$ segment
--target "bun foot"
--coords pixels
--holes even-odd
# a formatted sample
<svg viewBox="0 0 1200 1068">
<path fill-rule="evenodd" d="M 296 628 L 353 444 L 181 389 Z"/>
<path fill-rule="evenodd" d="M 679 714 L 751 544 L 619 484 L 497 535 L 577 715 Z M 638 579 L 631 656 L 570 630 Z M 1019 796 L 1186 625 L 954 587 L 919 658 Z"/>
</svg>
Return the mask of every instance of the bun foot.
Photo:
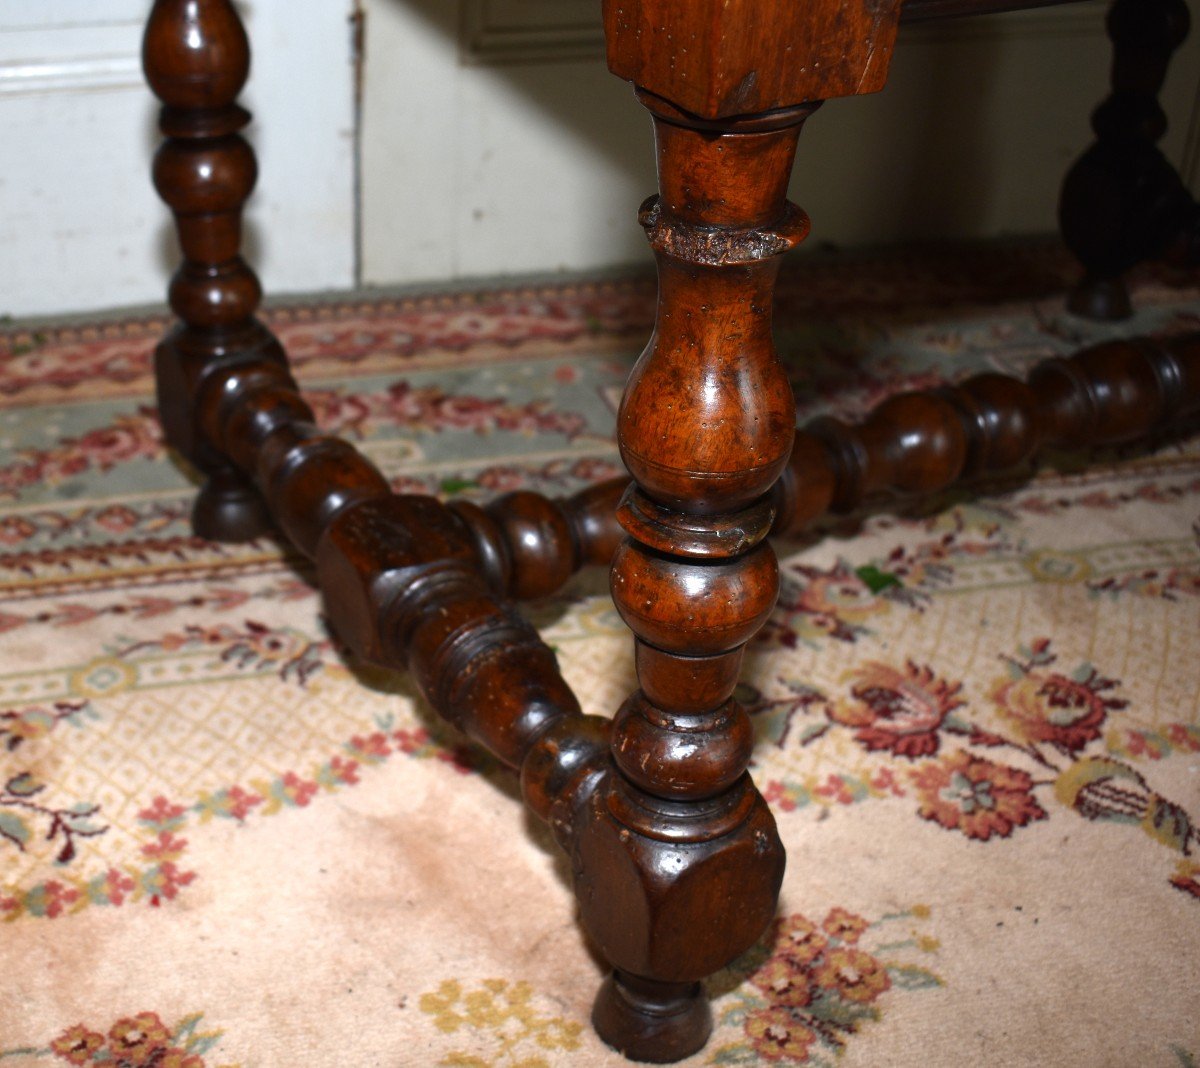
<svg viewBox="0 0 1200 1068">
<path fill-rule="evenodd" d="M 253 487 L 233 471 L 223 471 L 210 475 L 195 500 L 192 515 L 192 524 L 195 535 L 209 540 L 226 543 L 237 543 L 251 541 L 271 531 L 272 525 L 265 502 Z"/>
<path fill-rule="evenodd" d="M 709 1003 L 699 983 L 668 983 L 645 979 L 617 971 L 607 978 L 598 992 L 591 1021 L 602 1040 L 631 1060 L 655 1063 L 667 1063 L 680 1060 L 701 1050 L 711 1034 L 712 1018 Z"/>
<path fill-rule="evenodd" d="M 1126 285 L 1120 277 L 1110 278 L 1087 277 L 1076 286 L 1068 296 L 1067 305 L 1069 311 L 1081 317 L 1097 321 L 1115 321 L 1127 319 L 1132 315 L 1132 306 Z"/>
</svg>

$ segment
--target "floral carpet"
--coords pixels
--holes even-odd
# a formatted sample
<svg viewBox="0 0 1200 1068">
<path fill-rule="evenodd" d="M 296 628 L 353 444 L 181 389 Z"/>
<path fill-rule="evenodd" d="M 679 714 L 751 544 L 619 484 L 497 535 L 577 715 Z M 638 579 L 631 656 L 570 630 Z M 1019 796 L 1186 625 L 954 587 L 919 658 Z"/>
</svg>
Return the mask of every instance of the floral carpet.
<svg viewBox="0 0 1200 1068">
<path fill-rule="evenodd" d="M 190 477 L 162 448 L 151 403 L 150 352 L 166 321 L 158 312 L 0 329 L 0 964 L 0 1068 L 440 1065 L 620 1065 L 587 1025 L 600 970 L 576 922 L 564 864 L 544 828 L 522 810 L 514 777 L 435 720 L 404 678 L 349 661 L 325 628 L 308 566 L 271 541 L 220 547 L 189 534 Z M 806 541 L 779 544 L 785 582 L 778 610 L 751 649 L 741 695 L 758 728 L 754 775 L 775 811 L 790 856 L 777 922 L 763 943 L 710 982 L 716 1025 L 711 1044 L 689 1064 L 1190 1066 L 1200 1050 L 1200 446 L 1165 442 L 1153 450 L 1054 458 L 1040 475 L 924 506 L 831 523 Z M 616 397 L 652 321 L 653 284 L 646 279 L 280 304 L 267 310 L 323 423 L 356 443 L 403 489 L 482 498 L 521 486 L 559 495 L 620 470 L 612 439 Z M 778 338 L 793 372 L 802 420 L 824 411 L 855 418 L 894 389 L 922 388 L 986 368 L 1011 373 L 1113 333 L 1062 311 L 1071 266 L 1054 245 L 1026 245 L 828 258 L 795 264 L 782 284 Z M 587 711 L 610 714 L 633 687 L 632 649 L 598 574 L 583 574 L 562 594 L 530 607 Z M 1136 287 L 1137 318 L 1121 330 L 1166 334 L 1200 326 L 1200 288 L 1148 273 Z"/>
</svg>

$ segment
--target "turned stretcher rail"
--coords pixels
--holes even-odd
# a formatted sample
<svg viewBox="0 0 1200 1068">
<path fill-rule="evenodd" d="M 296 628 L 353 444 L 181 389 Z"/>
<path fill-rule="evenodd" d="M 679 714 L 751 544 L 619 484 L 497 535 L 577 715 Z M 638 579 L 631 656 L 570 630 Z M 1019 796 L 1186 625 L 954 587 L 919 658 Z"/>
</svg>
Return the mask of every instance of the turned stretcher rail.
<svg viewBox="0 0 1200 1068">
<path fill-rule="evenodd" d="M 611 478 L 561 501 L 523 490 L 485 504 L 392 494 L 383 475 L 349 443 L 321 432 L 285 365 L 263 357 L 243 360 L 207 375 L 195 399 L 203 438 L 253 480 L 279 527 L 299 550 L 314 561 L 334 629 L 356 654 L 382 665 L 408 667 L 435 708 L 509 764 L 518 767 L 548 718 L 579 713 L 545 645 L 500 597 L 537 598 L 554 592 L 585 564 L 608 565 L 624 535 L 617 521 L 618 505 L 631 483 Z M 1161 433 L 1200 414 L 1200 332 L 1168 338 L 1108 342 L 1036 365 L 1027 381 L 988 372 L 954 386 L 892 395 L 857 425 L 821 417 L 798 430 L 789 462 L 771 494 L 775 535 L 793 535 L 829 512 L 845 513 L 884 497 L 913 498 L 1023 467 L 1045 449 L 1114 445 Z M 490 665 L 479 680 L 470 653 L 475 649 Z"/>
<path fill-rule="evenodd" d="M 849 424 L 825 416 L 798 428 L 788 465 L 771 492 L 774 536 L 793 536 L 829 513 L 849 513 L 877 500 L 921 498 L 963 484 L 1021 469 L 1049 448 L 1065 450 L 1117 445 L 1166 433 L 1200 414 L 1200 331 L 1164 339 L 1140 338 L 1102 343 L 1065 358 L 1052 358 L 1036 365 L 1026 381 L 990 372 L 933 390 L 898 393 L 882 402 L 861 423 Z M 550 594 L 584 563 L 604 563 L 623 537 L 615 509 L 630 487 L 629 479 L 615 477 L 562 502 L 526 492 L 501 498 L 482 509 L 457 501 L 449 506 L 463 516 L 509 516 L 478 559 L 496 587 L 517 598 Z M 521 554 L 520 567 L 512 571 L 488 561 L 514 551 Z M 538 575 L 538 587 L 506 575 Z M 474 535 L 481 539 L 490 528 L 481 520 Z"/>
<path fill-rule="evenodd" d="M 612 487 L 593 487 L 562 505 L 531 493 L 512 494 L 482 509 L 464 502 L 448 506 L 429 496 L 393 494 L 379 471 L 350 444 L 319 431 L 287 368 L 272 359 L 248 359 L 210 373 L 194 398 L 204 438 L 251 479 L 291 543 L 316 563 L 318 581 L 333 630 L 360 658 L 409 671 L 432 708 L 511 767 L 520 769 L 526 802 L 564 839 L 570 834 L 571 816 L 608 766 L 608 720 L 582 714 L 550 651 L 530 624 L 497 594 L 498 585 L 537 597 L 562 570 L 605 560 L 613 552 L 612 531 L 597 531 L 596 509 L 613 508 Z M 527 550 L 545 544 L 557 548 L 556 562 L 546 565 Z"/>
<path fill-rule="evenodd" d="M 1121 444 L 1166 431 L 1200 412 L 1200 332 L 1164 339 L 1145 338 L 1101 343 L 1067 358 L 1051 358 L 1035 366 L 1026 381 L 990 372 L 935 390 L 897 394 L 883 401 L 861 424 L 853 426 L 825 417 L 799 429 L 789 464 L 774 491 L 777 512 L 773 533 L 793 535 L 828 512 L 846 513 L 884 495 L 911 497 L 935 493 L 961 483 L 1018 469 L 1048 448 L 1075 449 Z"/>
<path fill-rule="evenodd" d="M 207 477 L 193 513 L 196 532 L 222 540 L 245 540 L 277 525 L 302 553 L 314 560 L 332 626 L 357 655 L 394 667 L 407 667 L 435 710 L 521 773 L 524 797 L 567 846 L 573 817 L 610 768 L 608 720 L 582 714 L 547 645 L 499 594 L 505 588 L 534 597 L 562 579 L 556 569 L 610 558 L 615 547 L 595 515 L 613 510 L 603 491 L 587 490 L 565 507 L 520 493 L 481 509 L 466 503 L 452 509 L 429 497 L 395 496 L 379 471 L 349 444 L 319 431 L 291 376 L 283 348 L 253 315 L 262 294 L 257 278 L 239 254 L 242 207 L 256 180 L 255 155 L 240 134 L 250 115 L 235 102 L 249 71 L 249 45 L 241 23 L 229 0 L 155 0 L 143 43 L 144 68 L 151 87 L 164 104 L 159 123 L 165 138 L 154 160 L 154 185 L 175 215 L 184 261 L 170 284 L 169 302 L 181 321 L 155 350 L 158 405 L 166 439 Z M 556 546 L 555 567 L 531 557 L 526 548 L 544 542 Z"/>
<path fill-rule="evenodd" d="M 559 502 L 525 490 L 484 505 L 392 493 L 384 476 L 349 443 L 321 432 L 284 363 L 262 355 L 212 369 L 193 398 L 202 438 L 255 483 L 277 524 L 299 550 L 314 560 L 331 625 L 357 655 L 385 666 L 407 668 L 434 709 L 510 766 L 520 769 L 525 799 L 569 847 L 574 817 L 608 770 L 609 720 L 582 714 L 548 647 L 501 596 L 538 597 L 554 592 L 584 564 L 608 564 L 624 535 L 617 521 L 619 499 L 630 497 L 628 479 L 607 480 Z M 952 387 L 894 395 L 856 426 L 821 417 L 798 430 L 789 462 L 772 492 L 775 534 L 793 534 L 828 512 L 847 512 L 885 494 L 912 497 L 1021 467 L 1047 447 L 1075 448 L 1123 443 L 1166 430 L 1200 413 L 1200 332 L 1168 338 L 1108 342 L 1036 365 L 1026 382 L 999 374 L 980 374 Z"/>
<path fill-rule="evenodd" d="M 429 497 L 392 494 L 383 475 L 350 444 L 319 432 L 286 367 L 272 359 L 243 360 L 207 376 L 195 400 L 203 437 L 254 481 L 285 535 L 315 563 L 333 627 L 359 656 L 410 670 L 434 708 L 510 765 L 521 767 L 539 736 L 580 712 L 543 642 L 498 596 L 535 597 L 551 593 L 584 564 L 608 564 L 622 537 L 615 515 L 627 481 L 610 479 L 561 502 L 530 492 L 510 494 L 482 507 L 462 500 L 445 505 Z M 911 496 L 934 493 L 964 481 L 1020 468 L 1047 447 L 1075 448 L 1122 443 L 1153 434 L 1200 413 L 1200 332 L 1172 338 L 1109 342 L 1035 366 L 1027 382 L 997 374 L 977 375 L 954 387 L 893 395 L 856 426 L 823 417 L 800 429 L 784 474 L 773 491 L 776 534 L 793 534 L 829 511 L 846 512 L 884 494 Z M 602 753 L 603 727 L 580 720 L 581 730 L 595 737 L 597 764 Z M 565 725 L 552 732 L 558 746 L 572 733 Z"/>
<path fill-rule="evenodd" d="M 822 417 L 798 428 L 790 459 L 771 496 L 774 535 L 794 535 L 829 513 L 848 513 L 877 500 L 916 498 L 1022 468 L 1048 448 L 1073 449 L 1122 444 L 1165 432 L 1200 413 L 1200 332 L 1163 339 L 1142 338 L 1102 343 L 1067 358 L 1052 358 L 1035 367 L 1026 381 L 990 372 L 934 390 L 900 393 L 886 399 L 858 424 Z M 306 556 L 319 558 L 322 535 L 349 505 L 391 496 L 384 476 L 348 443 L 322 433 L 285 367 L 266 359 L 230 368 L 206 381 L 199 404 L 205 436 L 256 482 L 281 530 Z M 443 506 L 431 498 L 404 496 L 387 506 L 389 537 L 430 546 L 476 571 L 493 596 L 532 599 L 552 594 L 585 565 L 607 566 L 624 536 L 616 515 L 631 482 L 620 477 L 603 481 L 561 500 L 526 490 L 503 495 L 482 506 L 457 498 Z M 379 659 L 378 641 L 356 632 L 347 639 L 356 650 Z M 443 530 L 440 541 L 427 541 L 435 528 Z"/>
</svg>

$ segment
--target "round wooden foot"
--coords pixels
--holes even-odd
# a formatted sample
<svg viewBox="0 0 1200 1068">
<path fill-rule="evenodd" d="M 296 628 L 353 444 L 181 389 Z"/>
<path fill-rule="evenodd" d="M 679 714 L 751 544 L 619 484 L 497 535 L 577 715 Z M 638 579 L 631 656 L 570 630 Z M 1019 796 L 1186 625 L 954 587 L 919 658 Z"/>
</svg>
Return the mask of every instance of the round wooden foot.
<svg viewBox="0 0 1200 1068">
<path fill-rule="evenodd" d="M 198 494 L 192 511 L 192 524 L 195 535 L 212 541 L 234 543 L 250 541 L 267 533 L 272 529 L 271 519 L 265 504 L 260 495 L 235 472 L 218 472 L 210 476 Z"/>
<path fill-rule="evenodd" d="M 631 1060 L 658 1063 L 678 1061 L 701 1050 L 711 1034 L 712 1020 L 709 1003 L 699 983 L 662 983 L 614 971 L 600 988 L 593 1009 L 592 1022 L 602 1040 Z"/>
<path fill-rule="evenodd" d="M 1126 285 L 1120 277 L 1110 278 L 1086 277 L 1068 296 L 1067 305 L 1070 312 L 1084 318 L 1100 321 L 1115 321 L 1129 318 L 1132 314 L 1132 307 Z"/>
</svg>

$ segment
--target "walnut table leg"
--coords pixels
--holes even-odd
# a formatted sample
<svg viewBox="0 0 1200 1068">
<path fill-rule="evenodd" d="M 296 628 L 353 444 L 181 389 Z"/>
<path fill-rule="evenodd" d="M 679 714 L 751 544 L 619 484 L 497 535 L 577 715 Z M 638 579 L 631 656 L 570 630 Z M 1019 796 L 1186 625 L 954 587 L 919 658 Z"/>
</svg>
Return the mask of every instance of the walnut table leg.
<svg viewBox="0 0 1200 1068">
<path fill-rule="evenodd" d="M 197 398 L 206 379 L 219 368 L 247 360 L 268 359 L 285 367 L 287 359 L 275 338 L 252 316 L 262 296 L 257 277 L 239 255 L 242 205 L 254 187 L 257 171 L 254 153 L 239 133 L 251 116 L 234 102 L 248 75 L 250 55 L 245 33 L 230 0 L 155 0 L 143 41 L 143 65 L 150 86 L 164 104 L 159 125 L 166 138 L 155 157 L 153 169 L 155 188 L 174 213 L 184 261 L 170 283 L 169 304 L 182 321 L 156 349 L 156 377 L 160 415 L 168 442 L 207 476 L 193 510 L 193 525 L 197 534 L 219 541 L 247 541 L 267 531 L 271 524 L 261 497 L 242 474 L 208 444 L 199 424 Z"/>
<path fill-rule="evenodd" d="M 589 800 L 589 814 L 573 845 L 581 920 L 615 970 L 594 1005 L 593 1021 L 602 1039 L 636 1060 L 673 1061 L 701 1049 L 712 1027 L 700 981 L 751 948 L 771 923 L 783 874 L 784 853 L 772 815 L 747 774 L 753 729 L 733 696 L 745 647 L 773 608 L 779 585 L 776 559 L 766 539 L 774 513 L 769 492 L 787 463 L 794 435 L 794 401 L 771 334 L 773 291 L 781 256 L 807 235 L 808 218 L 785 197 L 800 127 L 822 99 L 877 91 L 884 83 L 900 13 L 900 0 L 853 4 L 838 0 L 766 5 L 750 0 L 603 0 L 607 54 L 611 72 L 632 82 L 653 117 L 661 192 L 640 213 L 659 267 L 659 299 L 654 335 L 631 375 L 618 419 L 619 449 L 635 481 L 617 512 L 627 536 L 614 558 L 611 583 L 615 604 L 634 633 L 639 689 L 618 711 L 611 736 L 615 773 Z"/>
<path fill-rule="evenodd" d="M 1126 318 L 1132 313 L 1123 274 L 1139 262 L 1166 257 L 1195 261 L 1198 227 L 1196 205 L 1175 170 L 1156 145 L 1166 131 L 1166 117 L 1157 99 L 1171 56 L 1188 34 L 1189 16 L 1185 0 L 1114 0 L 1106 23 L 1113 45 L 1112 92 L 1093 114 L 1092 124 L 1097 140 L 1072 167 L 1064 182 L 1059 211 L 1062 236 L 1084 267 L 1085 277 L 1069 297 L 1069 309 L 1085 317 L 1106 320 Z"/>
<path fill-rule="evenodd" d="M 602 1038 L 634 1059 L 667 1062 L 702 1047 L 712 1026 L 700 981 L 752 946 L 773 918 L 785 858 L 772 816 L 747 774 L 753 735 L 747 715 L 732 696 L 746 644 L 772 610 L 778 591 L 777 561 L 766 539 L 773 512 L 766 494 L 788 462 L 794 429 L 794 401 L 770 334 L 773 290 L 781 256 L 807 234 L 808 218 L 784 197 L 801 124 L 814 107 L 791 108 L 746 122 L 690 122 L 647 93 L 642 98 L 654 115 L 661 190 L 640 212 L 658 263 L 660 290 L 655 333 L 633 372 L 618 418 L 621 453 L 635 480 L 617 513 L 628 537 L 614 557 L 611 582 L 615 604 L 635 635 L 639 689 L 617 713 L 611 746 L 618 773 L 594 798 L 591 819 L 577 846 L 582 920 L 616 970 L 599 994 L 593 1019 Z"/>
</svg>

